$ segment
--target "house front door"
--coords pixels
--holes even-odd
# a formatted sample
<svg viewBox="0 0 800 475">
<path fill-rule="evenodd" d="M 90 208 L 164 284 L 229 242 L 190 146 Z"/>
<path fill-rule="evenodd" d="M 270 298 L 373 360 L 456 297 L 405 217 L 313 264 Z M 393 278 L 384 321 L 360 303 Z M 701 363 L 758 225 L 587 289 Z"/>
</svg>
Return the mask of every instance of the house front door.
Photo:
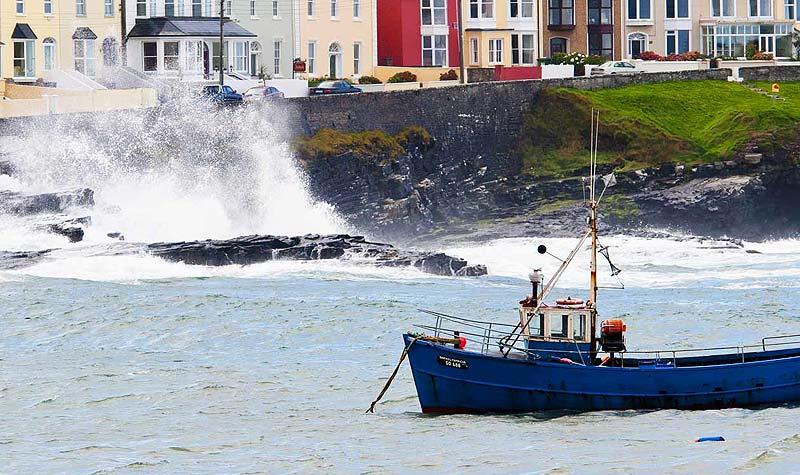
<svg viewBox="0 0 800 475">
<path fill-rule="evenodd" d="M 331 54 L 329 60 L 329 77 L 332 78 L 337 78 L 338 76 L 337 65 L 337 55 L 333 54 Z"/>
</svg>

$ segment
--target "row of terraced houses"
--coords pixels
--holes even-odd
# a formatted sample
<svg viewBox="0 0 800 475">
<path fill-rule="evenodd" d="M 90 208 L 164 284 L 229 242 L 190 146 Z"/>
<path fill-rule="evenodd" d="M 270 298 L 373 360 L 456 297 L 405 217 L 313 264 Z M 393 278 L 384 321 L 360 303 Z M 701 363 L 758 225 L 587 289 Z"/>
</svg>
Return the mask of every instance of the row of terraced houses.
<svg viewBox="0 0 800 475">
<path fill-rule="evenodd" d="M 20 82 L 36 81 L 67 82 L 89 81 L 122 67 L 139 74 L 190 81 L 211 80 L 220 67 L 235 77 L 358 77 L 371 74 L 379 67 L 460 67 L 460 38 L 466 68 L 535 65 L 539 59 L 561 52 L 581 52 L 615 59 L 636 58 L 646 50 L 664 55 L 696 51 L 712 56 L 743 57 L 748 45 L 778 57 L 792 57 L 792 36 L 799 19 L 797 0 L 221 0 L 0 0 L 0 77 Z M 219 43 L 220 9 L 224 19 L 224 44 Z M 462 1 L 462 19 L 459 23 L 458 1 Z M 223 47 L 223 65 L 219 64 L 219 48 Z M 302 60 L 304 67 L 295 68 L 297 59 Z"/>
</svg>

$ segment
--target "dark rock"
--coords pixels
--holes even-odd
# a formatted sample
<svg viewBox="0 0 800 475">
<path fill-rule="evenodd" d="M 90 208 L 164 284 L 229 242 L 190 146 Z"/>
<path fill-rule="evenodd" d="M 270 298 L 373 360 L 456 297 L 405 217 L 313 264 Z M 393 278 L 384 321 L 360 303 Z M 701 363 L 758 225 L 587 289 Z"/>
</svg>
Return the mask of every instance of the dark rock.
<svg viewBox="0 0 800 475">
<path fill-rule="evenodd" d="M 94 205 L 92 189 L 85 188 L 71 191 L 37 194 L 26 194 L 8 191 L 0 191 L 0 213 L 20 215 L 27 215 L 47 213 L 63 213 L 71 208 L 80 207 L 90 207 Z"/>
<path fill-rule="evenodd" d="M 15 167 L 14 166 L 11 162 L 5 161 L 0 161 L 0 175 L 13 175 L 15 171 Z"/>
<path fill-rule="evenodd" d="M 107 237 L 114 239 L 117 239 L 121 241 L 124 241 L 125 239 L 124 235 L 118 232 L 114 232 L 110 233 L 107 233 Z"/>
<path fill-rule="evenodd" d="M 36 263 L 49 254 L 53 250 L 49 249 L 48 250 L 32 251 L 20 251 L 16 252 L 0 251 L 0 269 L 7 270 L 30 266 Z"/>
<path fill-rule="evenodd" d="M 486 267 L 479 265 L 469 265 L 465 260 L 440 253 L 421 251 L 401 251 L 388 244 L 369 242 L 362 236 L 351 236 L 343 234 L 323 236 L 316 234 L 297 237 L 261 235 L 246 236 L 225 240 L 215 240 L 169 243 L 155 243 L 146 246 L 147 252 L 164 259 L 188 264 L 216 266 L 227 265 L 246 265 L 278 259 L 303 260 L 346 259 L 371 259 L 377 266 L 402 267 L 415 267 L 426 273 L 444 276 L 478 276 L 486 274 Z"/>
</svg>

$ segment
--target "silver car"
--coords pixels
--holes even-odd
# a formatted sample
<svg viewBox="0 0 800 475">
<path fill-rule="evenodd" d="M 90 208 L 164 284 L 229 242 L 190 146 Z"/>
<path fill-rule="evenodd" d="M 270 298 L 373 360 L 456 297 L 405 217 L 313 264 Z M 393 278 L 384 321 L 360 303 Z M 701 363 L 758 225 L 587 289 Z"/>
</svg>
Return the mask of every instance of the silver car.
<svg viewBox="0 0 800 475">
<path fill-rule="evenodd" d="M 635 65 L 629 62 L 623 61 L 608 61 L 599 66 L 592 69 L 591 74 L 592 76 L 603 75 L 636 74 L 642 72 L 641 70 L 637 69 Z"/>
</svg>

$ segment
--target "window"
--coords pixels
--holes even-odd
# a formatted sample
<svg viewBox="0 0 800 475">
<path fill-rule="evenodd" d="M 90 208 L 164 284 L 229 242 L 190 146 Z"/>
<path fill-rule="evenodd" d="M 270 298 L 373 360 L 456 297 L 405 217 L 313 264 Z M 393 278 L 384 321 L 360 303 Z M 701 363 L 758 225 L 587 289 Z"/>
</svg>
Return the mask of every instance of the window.
<svg viewBox="0 0 800 475">
<path fill-rule="evenodd" d="M 633 33 L 628 36 L 628 56 L 633 59 L 639 59 L 641 53 L 647 50 L 647 35 L 640 33 Z"/>
<path fill-rule="evenodd" d="M 146 0 L 137 0 L 136 3 L 136 16 L 139 17 L 146 17 L 147 15 L 147 5 Z"/>
<path fill-rule="evenodd" d="M 185 59 L 186 61 L 185 70 L 192 72 L 200 72 L 203 62 L 203 42 L 199 41 L 185 41 Z"/>
<path fill-rule="evenodd" d="M 652 20 L 651 11 L 651 7 L 650 0 L 628 0 L 628 20 Z M 670 0 L 667 0 L 669 4 Z"/>
<path fill-rule="evenodd" d="M 273 18 L 276 18 L 280 16 L 279 13 L 279 4 L 278 0 L 272 0 L 272 14 Z"/>
<path fill-rule="evenodd" d="M 175 0 L 165 0 L 164 5 L 165 16 L 175 16 Z"/>
<path fill-rule="evenodd" d="M 113 0 L 104 0 L 104 14 L 106 17 L 110 17 L 114 15 Z"/>
<path fill-rule="evenodd" d="M 422 37 L 422 62 L 423 66 L 443 66 L 447 65 L 447 35 L 426 35 Z"/>
<path fill-rule="evenodd" d="M 489 19 L 494 18 L 494 0 L 470 0 L 470 19 Z"/>
<path fill-rule="evenodd" d="M 588 39 L 589 41 L 589 55 L 596 55 L 610 58 L 613 54 L 613 35 L 610 33 L 589 33 Z"/>
<path fill-rule="evenodd" d="M 361 47 L 361 43 L 354 43 L 353 48 L 353 75 L 360 75 L 360 65 Z"/>
<path fill-rule="evenodd" d="M 231 17 L 232 7 L 232 0 L 225 0 L 224 4 L 224 16 L 229 17 Z"/>
<path fill-rule="evenodd" d="M 554 26 L 574 26 L 574 0 L 548 0 L 548 9 L 549 13 L 548 18 L 549 25 Z"/>
<path fill-rule="evenodd" d="M 472 64 L 479 64 L 479 44 L 477 38 L 470 38 L 470 59 Z"/>
<path fill-rule="evenodd" d="M 509 14 L 510 18 L 533 18 L 534 4 L 534 0 L 510 0 L 510 7 Z"/>
<path fill-rule="evenodd" d="M 747 45 L 751 44 L 763 51 L 774 52 L 776 57 L 791 57 L 793 53 L 792 40 L 792 24 L 769 24 L 741 23 L 739 24 L 719 24 L 711 26 L 703 26 L 701 32 L 701 52 L 707 55 L 733 57 L 744 57 Z"/>
<path fill-rule="evenodd" d="M 95 43 L 95 39 L 77 39 L 73 41 L 74 47 L 74 69 L 79 72 L 87 76 L 93 77 L 95 74 L 95 54 L 94 50 Z"/>
<path fill-rule="evenodd" d="M 793 20 L 797 18 L 795 16 L 796 12 L 796 7 L 795 0 L 785 0 L 784 9 L 785 7 L 785 18 Z"/>
<path fill-rule="evenodd" d="M 689 18 L 689 0 L 666 0 L 666 18 Z"/>
<path fill-rule="evenodd" d="M 108 37 L 103 40 L 102 46 L 103 60 L 104 66 L 114 66 L 118 64 L 118 58 L 119 52 L 118 47 L 118 43 L 116 39 L 112 37 Z"/>
<path fill-rule="evenodd" d="M 308 42 L 308 54 L 307 61 L 308 73 L 312 75 L 316 73 L 316 42 Z"/>
<path fill-rule="evenodd" d="M 572 325 L 573 339 L 583 341 L 585 333 L 586 325 L 586 319 L 585 315 L 581 314 L 572 314 Z"/>
<path fill-rule="evenodd" d="M 422 6 L 421 15 L 422 21 L 422 25 L 446 25 L 446 13 L 445 0 L 422 0 L 421 4 Z"/>
<path fill-rule="evenodd" d="M 666 33 L 666 54 L 680 54 L 689 51 L 689 38 L 690 30 L 668 30 Z"/>
<path fill-rule="evenodd" d="M 589 11 L 588 15 L 589 21 L 589 25 L 608 25 L 612 24 L 612 0 L 588 0 L 588 5 Z"/>
<path fill-rule="evenodd" d="M 21 15 L 25 13 L 24 0 L 16 0 L 16 13 Z M 20 77 L 22 76 L 17 76 Z"/>
<path fill-rule="evenodd" d="M 511 36 L 512 46 L 512 64 L 519 64 L 530 65 L 534 64 L 534 43 L 535 39 L 533 34 L 515 34 Z"/>
<path fill-rule="evenodd" d="M 44 51 L 43 66 L 44 70 L 50 71 L 56 69 L 56 57 L 55 40 L 52 38 L 45 38 L 43 41 L 43 53 Z"/>
<path fill-rule="evenodd" d="M 337 0 L 331 0 L 331 16 L 332 18 L 336 18 L 337 16 Z"/>
<path fill-rule="evenodd" d="M 256 11 L 256 0 L 249 0 L 249 13 L 251 17 L 255 17 L 257 16 Z"/>
<path fill-rule="evenodd" d="M 529 316 L 529 325 L 530 335 L 539 336 L 544 336 L 544 314 L 539 314 L 538 318 L 534 315 Z"/>
<path fill-rule="evenodd" d="M 309 17 L 313 17 L 314 13 L 314 0 L 307 0 L 307 14 Z"/>
<path fill-rule="evenodd" d="M 208 17 L 212 16 L 212 4 L 211 0 L 203 0 L 203 16 L 207 16 Z"/>
<path fill-rule="evenodd" d="M 168 41 L 163 43 L 164 70 L 169 71 L 177 71 L 179 68 L 179 42 Z"/>
<path fill-rule="evenodd" d="M 233 49 L 232 54 L 233 58 L 233 69 L 239 72 L 248 72 L 249 42 L 243 42 L 239 41 L 233 43 Z"/>
<path fill-rule="evenodd" d="M 756 17 L 767 17 L 772 15 L 771 8 L 771 0 L 749 0 L 749 16 Z"/>
<path fill-rule="evenodd" d="M 202 16 L 202 12 L 203 8 L 202 5 L 202 0 L 192 0 L 192 16 L 198 17 Z"/>
<path fill-rule="evenodd" d="M 712 12 L 712 17 L 730 17 L 734 16 L 734 0 L 711 0 Z"/>
<path fill-rule="evenodd" d="M 148 72 L 153 71 L 157 71 L 158 62 L 157 51 L 157 42 L 142 42 L 143 50 L 143 70 Z"/>
<path fill-rule="evenodd" d="M 76 0 L 76 15 L 81 16 L 85 16 L 86 14 L 86 5 L 85 0 Z"/>
<path fill-rule="evenodd" d="M 25 78 L 31 78 L 35 76 L 35 59 L 34 55 L 35 51 L 35 40 L 25 40 L 23 41 L 13 41 L 13 70 L 14 77 Z"/>
<path fill-rule="evenodd" d="M 550 38 L 550 56 L 560 53 L 567 53 L 567 38 Z"/>
<path fill-rule="evenodd" d="M 489 64 L 498 64 L 502 63 L 503 54 L 502 49 L 502 39 L 489 39 Z"/>
<path fill-rule="evenodd" d="M 44 0 L 43 8 L 45 16 L 46 15 L 52 15 L 53 11 L 52 8 L 52 0 Z"/>
<path fill-rule="evenodd" d="M 275 76 L 279 76 L 281 73 L 280 62 L 281 64 L 281 58 L 282 40 L 275 40 L 273 45 L 274 47 L 274 66 L 273 71 Z"/>
<path fill-rule="evenodd" d="M 352 0 L 353 4 L 353 17 L 356 19 L 360 18 L 360 0 Z"/>
<path fill-rule="evenodd" d="M 554 337 L 558 337 L 565 338 L 568 336 L 568 323 L 569 315 L 563 315 L 551 314 L 549 324 L 550 322 L 550 336 Z"/>
</svg>

